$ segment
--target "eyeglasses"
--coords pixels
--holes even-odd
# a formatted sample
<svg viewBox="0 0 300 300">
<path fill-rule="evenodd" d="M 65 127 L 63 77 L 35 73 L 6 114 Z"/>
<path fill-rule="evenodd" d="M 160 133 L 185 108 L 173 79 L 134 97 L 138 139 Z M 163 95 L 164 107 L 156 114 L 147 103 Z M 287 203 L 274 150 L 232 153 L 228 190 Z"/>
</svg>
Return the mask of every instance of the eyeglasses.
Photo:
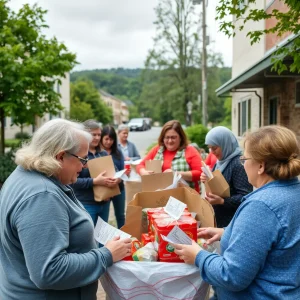
<svg viewBox="0 0 300 300">
<path fill-rule="evenodd" d="M 65 152 L 72 156 L 78 158 L 76 159 L 80 159 L 79 160 L 84 167 L 87 163 L 89 159 L 88 157 L 84 158 L 81 157 L 71 153 L 67 152 Z"/>
<path fill-rule="evenodd" d="M 177 136 L 166 136 L 165 135 L 164 140 L 175 140 L 179 137 Z"/>
<path fill-rule="evenodd" d="M 240 156 L 240 161 L 242 165 L 244 165 L 246 160 L 249 160 L 253 158 L 245 158 L 244 156 Z"/>
</svg>

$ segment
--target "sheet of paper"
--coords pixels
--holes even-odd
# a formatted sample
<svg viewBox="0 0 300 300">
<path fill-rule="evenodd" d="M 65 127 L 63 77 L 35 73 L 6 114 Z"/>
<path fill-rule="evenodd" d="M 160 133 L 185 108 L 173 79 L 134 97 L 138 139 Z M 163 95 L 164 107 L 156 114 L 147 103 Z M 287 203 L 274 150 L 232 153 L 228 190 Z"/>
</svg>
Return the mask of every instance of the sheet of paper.
<svg viewBox="0 0 300 300">
<path fill-rule="evenodd" d="M 141 163 L 142 159 L 137 159 L 139 160 L 131 161 L 129 162 L 133 165 L 137 165 Z"/>
<path fill-rule="evenodd" d="M 127 170 L 125 169 L 120 171 L 119 171 L 115 173 L 114 178 L 121 178 L 125 172 Z"/>
<path fill-rule="evenodd" d="M 100 243 L 104 245 L 110 240 L 117 236 L 120 236 L 120 239 L 129 238 L 132 236 L 114 227 L 107 223 L 100 217 L 98 217 L 97 223 L 94 230 L 94 238 Z"/>
<path fill-rule="evenodd" d="M 180 244 L 191 245 L 192 243 L 192 241 L 190 237 L 183 231 L 177 226 L 175 226 L 170 232 L 167 236 L 161 235 L 162 239 L 169 243 L 176 244 Z"/>
<path fill-rule="evenodd" d="M 176 220 L 178 220 L 181 216 L 183 212 L 187 205 L 182 202 L 171 196 L 170 197 L 165 207 L 164 208 L 165 212 L 169 214 L 170 216 Z"/>
<path fill-rule="evenodd" d="M 123 170 L 116 172 L 113 178 L 119 178 L 123 180 L 124 181 L 128 181 L 129 179 L 127 175 L 125 174 L 126 170 L 125 168 L 124 170 Z"/>
<path fill-rule="evenodd" d="M 214 177 L 213 174 L 210 169 L 205 163 L 204 161 L 201 162 L 202 166 L 201 168 L 202 170 L 209 179 L 210 179 Z"/>
</svg>

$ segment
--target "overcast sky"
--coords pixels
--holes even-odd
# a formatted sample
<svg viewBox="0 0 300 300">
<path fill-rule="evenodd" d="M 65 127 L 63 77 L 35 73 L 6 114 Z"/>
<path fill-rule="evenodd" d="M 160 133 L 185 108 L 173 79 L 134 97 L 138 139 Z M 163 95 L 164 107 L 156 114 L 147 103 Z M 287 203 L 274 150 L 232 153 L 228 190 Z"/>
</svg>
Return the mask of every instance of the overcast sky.
<svg viewBox="0 0 300 300">
<path fill-rule="evenodd" d="M 65 43 L 69 50 L 77 54 L 77 59 L 80 63 L 75 70 L 103 68 L 115 68 L 119 67 L 130 68 L 138 68 L 143 67 L 149 49 L 153 48 L 153 38 L 155 34 L 155 17 L 154 8 L 159 1 L 157 0 L 11 0 L 10 5 L 13 9 L 18 9 L 25 3 L 33 4 L 37 3 L 43 8 L 48 10 L 46 21 L 50 27 L 46 32 L 48 37 L 56 36 L 58 40 Z M 226 66 L 231 66 L 232 60 L 232 41 L 218 31 L 217 23 L 214 19 L 217 0 L 209 0 L 207 20 L 208 30 L 211 41 L 215 41 L 209 46 L 216 52 L 221 52 Z M 200 5 L 197 9 L 200 11 Z"/>
</svg>

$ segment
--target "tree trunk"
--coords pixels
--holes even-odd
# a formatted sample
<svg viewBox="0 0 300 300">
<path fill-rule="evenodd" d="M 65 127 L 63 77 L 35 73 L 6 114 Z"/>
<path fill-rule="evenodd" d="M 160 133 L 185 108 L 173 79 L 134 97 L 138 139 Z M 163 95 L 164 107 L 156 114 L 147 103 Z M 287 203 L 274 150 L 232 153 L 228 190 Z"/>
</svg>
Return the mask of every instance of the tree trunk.
<svg viewBox="0 0 300 300">
<path fill-rule="evenodd" d="M 0 108 L 0 115 L 1 129 L 0 146 L 0 154 L 4 155 L 5 145 L 5 117 L 4 110 L 1 106 Z"/>
</svg>

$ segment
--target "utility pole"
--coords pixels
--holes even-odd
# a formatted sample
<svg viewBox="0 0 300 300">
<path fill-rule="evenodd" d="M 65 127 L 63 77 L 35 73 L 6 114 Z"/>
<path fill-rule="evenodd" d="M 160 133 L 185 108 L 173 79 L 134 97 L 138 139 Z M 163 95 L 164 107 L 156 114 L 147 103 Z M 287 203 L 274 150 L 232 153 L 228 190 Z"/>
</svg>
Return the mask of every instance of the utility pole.
<svg viewBox="0 0 300 300">
<path fill-rule="evenodd" d="M 207 92 L 207 60 L 206 47 L 207 43 L 206 30 L 206 0 L 202 0 L 202 51 L 202 123 L 206 128 L 208 120 L 207 107 L 207 99 L 208 101 Z"/>
<path fill-rule="evenodd" d="M 207 92 L 207 55 L 206 48 L 208 41 L 206 34 L 206 0 L 193 0 L 193 5 L 201 4 L 202 1 L 202 125 L 207 126 L 208 119 L 207 108 L 208 97 Z"/>
</svg>

